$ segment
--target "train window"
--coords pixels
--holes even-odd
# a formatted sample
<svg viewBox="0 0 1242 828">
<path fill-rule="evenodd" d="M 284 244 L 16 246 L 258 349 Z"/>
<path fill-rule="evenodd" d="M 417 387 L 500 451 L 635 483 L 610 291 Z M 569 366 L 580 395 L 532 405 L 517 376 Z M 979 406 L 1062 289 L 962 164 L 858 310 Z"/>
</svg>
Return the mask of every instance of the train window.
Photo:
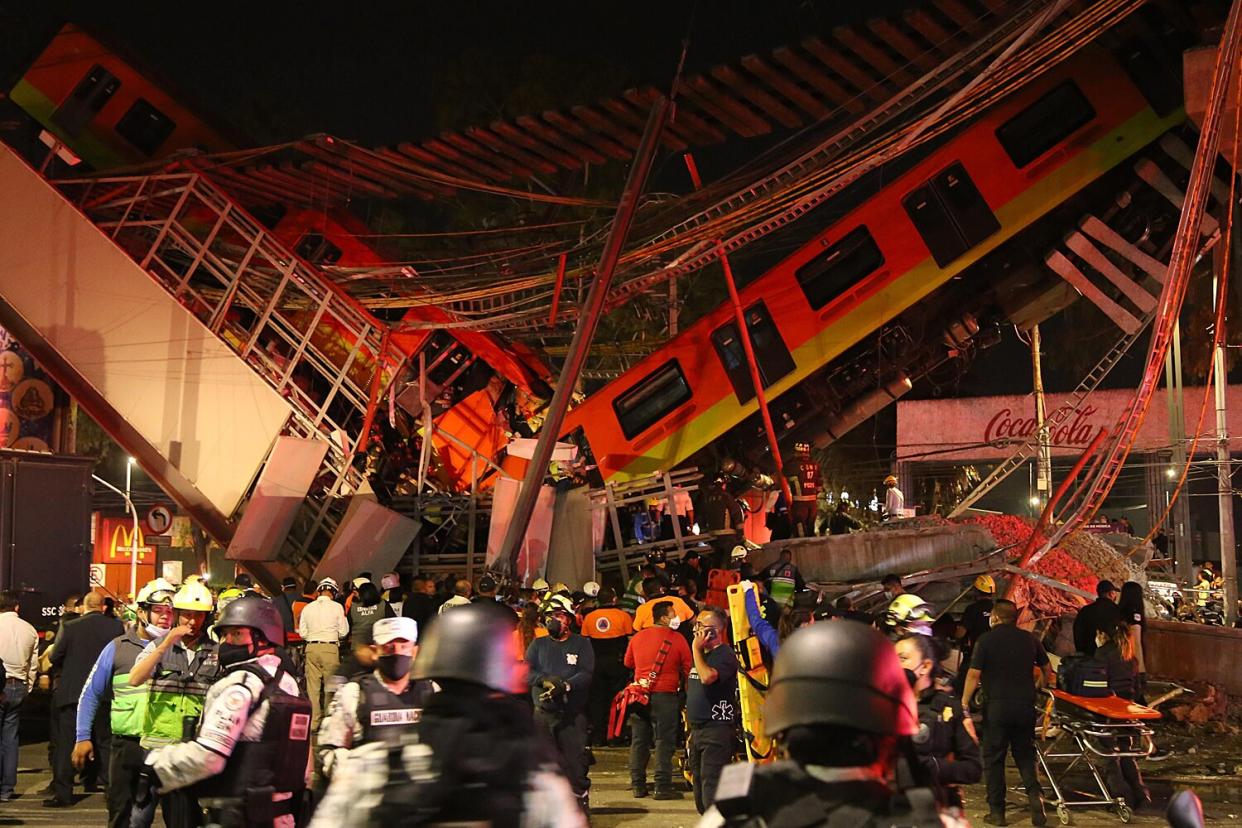
<svg viewBox="0 0 1242 828">
<path fill-rule="evenodd" d="M 884 257 L 866 226 L 860 226 L 846 235 L 799 268 L 795 275 L 812 309 L 818 310 L 853 286 L 860 280 L 883 265 Z"/>
<path fill-rule="evenodd" d="M 1017 168 L 1023 168 L 1041 156 L 1094 118 L 1096 112 L 1074 81 L 1066 81 L 1045 94 L 1025 109 L 1001 125 L 996 131 L 996 137 Z"/>
<path fill-rule="evenodd" d="M 624 436 L 628 439 L 633 439 L 678 407 L 692 398 L 692 392 L 677 359 L 672 359 L 640 380 L 613 401 L 613 407 Z"/>
<path fill-rule="evenodd" d="M 116 125 L 114 130 L 147 156 L 153 156 L 176 128 L 176 123 L 143 98 L 138 98 Z"/>
<path fill-rule="evenodd" d="M 764 303 L 760 300 L 745 311 L 746 324 L 750 334 L 760 375 L 765 389 L 794 369 L 795 363 Z M 746 403 L 755 396 L 743 344 L 740 339 L 736 324 L 731 322 L 720 327 L 713 332 L 712 339 L 715 349 L 740 403 Z"/>
<path fill-rule="evenodd" d="M 942 268 L 1000 229 L 1000 224 L 960 162 L 956 162 L 913 191 L 903 199 L 903 205 L 938 265 Z"/>
<path fill-rule="evenodd" d="M 51 120 L 67 134 L 71 136 L 77 136 L 112 97 L 120 86 L 120 81 L 110 72 L 99 65 L 94 65 L 80 81 L 68 97 L 51 115 Z"/>
<path fill-rule="evenodd" d="M 294 251 L 308 262 L 321 266 L 330 266 L 335 264 L 340 260 L 342 253 L 341 249 L 329 241 L 320 233 L 312 231 L 305 234 Z"/>
</svg>

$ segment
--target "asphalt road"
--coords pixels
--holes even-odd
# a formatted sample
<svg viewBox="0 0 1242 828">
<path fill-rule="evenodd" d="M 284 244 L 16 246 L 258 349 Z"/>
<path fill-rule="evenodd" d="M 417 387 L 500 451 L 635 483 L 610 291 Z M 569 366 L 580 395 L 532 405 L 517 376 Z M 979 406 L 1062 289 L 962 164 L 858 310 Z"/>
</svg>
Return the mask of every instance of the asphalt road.
<svg viewBox="0 0 1242 828">
<path fill-rule="evenodd" d="M 620 748 L 596 749 L 596 763 L 591 769 L 592 825 L 596 828 L 678 828 L 697 825 L 698 819 L 690 792 L 682 801 L 656 801 L 650 798 L 634 799 L 628 789 L 627 750 Z M 46 759 L 46 742 L 22 745 L 16 797 L 12 802 L 0 803 L 0 825 L 99 826 L 106 824 L 106 809 L 102 793 L 84 794 L 78 789 L 72 809 L 56 810 L 42 808 L 43 790 L 51 778 Z M 1242 825 L 1242 777 L 1227 776 L 1211 780 L 1202 780 L 1196 786 L 1203 798 L 1209 825 Z M 1072 824 L 1086 828 L 1123 825 L 1114 813 L 1094 807 L 1072 810 Z M 1010 774 L 1009 825 L 1030 825 L 1024 794 L 1017 792 L 1017 774 Z M 1175 788 L 1183 786 L 1181 781 L 1162 778 L 1158 765 L 1148 769 L 1148 781 L 1161 806 Z M 986 807 L 982 804 L 983 786 L 977 785 L 966 789 L 967 813 L 972 825 L 981 826 Z M 1135 815 L 1131 824 L 1142 826 L 1162 826 L 1167 824 L 1159 812 Z M 1049 812 L 1050 825 L 1058 825 L 1055 814 Z M 156 826 L 164 824 L 157 816 Z"/>
</svg>

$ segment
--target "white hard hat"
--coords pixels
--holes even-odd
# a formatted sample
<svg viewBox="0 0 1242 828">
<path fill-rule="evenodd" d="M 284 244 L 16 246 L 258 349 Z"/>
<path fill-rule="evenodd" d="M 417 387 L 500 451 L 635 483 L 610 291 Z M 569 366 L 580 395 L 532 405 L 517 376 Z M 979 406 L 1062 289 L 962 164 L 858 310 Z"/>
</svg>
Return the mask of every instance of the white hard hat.
<svg viewBox="0 0 1242 828">
<path fill-rule="evenodd" d="M 385 590 L 396 588 L 400 586 L 400 577 L 395 573 L 386 573 L 381 580 L 381 588 Z"/>
<path fill-rule="evenodd" d="M 736 545 L 731 551 L 731 558 L 735 560 L 743 559 L 747 556 L 748 552 L 747 548 L 743 545 Z"/>
<path fill-rule="evenodd" d="M 599 583 L 592 581 L 588 581 L 583 586 L 583 591 L 585 595 L 592 598 L 598 596 L 601 588 Z"/>
<path fill-rule="evenodd" d="M 317 590 L 330 589 L 335 592 L 339 593 L 340 591 L 339 585 L 337 581 L 330 577 L 326 577 L 321 580 L 317 586 Z"/>
<path fill-rule="evenodd" d="M 353 579 L 352 584 L 355 587 L 359 587 L 364 584 L 371 581 L 367 578 L 363 577 L 360 577 Z"/>
</svg>

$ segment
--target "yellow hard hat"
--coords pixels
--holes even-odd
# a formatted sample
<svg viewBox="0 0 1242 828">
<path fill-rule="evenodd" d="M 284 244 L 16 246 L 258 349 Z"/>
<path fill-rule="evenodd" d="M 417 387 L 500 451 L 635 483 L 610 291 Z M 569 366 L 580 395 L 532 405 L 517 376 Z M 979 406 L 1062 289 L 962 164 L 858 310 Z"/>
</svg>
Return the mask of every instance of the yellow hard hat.
<svg viewBox="0 0 1242 828">
<path fill-rule="evenodd" d="M 883 482 L 885 485 L 892 484 L 896 484 L 898 481 L 896 476 L 891 474 L 885 477 Z"/>
<path fill-rule="evenodd" d="M 975 579 L 974 584 L 975 589 L 986 594 L 994 594 L 996 591 L 996 586 L 994 578 L 988 574 L 981 574 Z"/>
<path fill-rule="evenodd" d="M 177 591 L 173 598 L 173 605 L 175 609 L 182 610 L 210 612 L 213 608 L 214 602 L 210 591 L 201 583 L 195 582 L 185 584 Z"/>
</svg>

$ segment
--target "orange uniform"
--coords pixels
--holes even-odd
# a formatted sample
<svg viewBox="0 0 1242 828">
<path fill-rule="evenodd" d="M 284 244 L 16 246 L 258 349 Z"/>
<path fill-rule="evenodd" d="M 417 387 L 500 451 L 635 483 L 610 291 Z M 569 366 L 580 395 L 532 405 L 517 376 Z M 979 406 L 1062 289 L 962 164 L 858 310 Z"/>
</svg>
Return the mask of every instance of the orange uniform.
<svg viewBox="0 0 1242 828">
<path fill-rule="evenodd" d="M 613 639 L 631 635 L 634 631 L 634 626 L 630 615 L 623 610 L 615 607 L 604 607 L 593 610 L 583 619 L 581 627 L 582 635 L 594 639 Z"/>
<path fill-rule="evenodd" d="M 695 613 L 680 597 L 673 595 L 665 595 L 657 598 L 650 599 L 638 607 L 634 615 L 633 628 L 636 632 L 653 625 L 652 613 L 654 604 L 661 602 L 672 602 L 675 614 L 683 623 L 693 618 Z"/>
</svg>

